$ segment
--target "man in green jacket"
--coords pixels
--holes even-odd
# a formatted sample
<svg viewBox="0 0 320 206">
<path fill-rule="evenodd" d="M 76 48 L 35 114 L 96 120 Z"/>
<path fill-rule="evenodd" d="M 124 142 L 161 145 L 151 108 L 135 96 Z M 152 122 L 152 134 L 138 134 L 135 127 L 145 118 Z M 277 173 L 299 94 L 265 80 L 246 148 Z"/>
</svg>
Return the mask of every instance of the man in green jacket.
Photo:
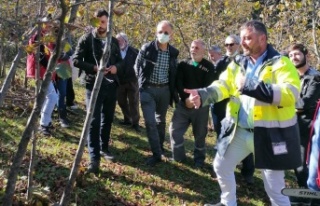
<svg viewBox="0 0 320 206">
<path fill-rule="evenodd" d="M 215 205 L 220 206 L 225 205 L 232 206 L 237 205 L 236 198 L 236 185 L 234 173 L 237 164 L 250 153 L 255 153 L 255 167 L 261 170 L 264 186 L 272 205 L 285 206 L 290 205 L 289 198 L 281 194 L 281 190 L 285 187 L 284 170 L 293 169 L 301 165 L 299 145 L 299 132 L 295 110 L 295 104 L 299 95 L 300 85 L 299 77 L 294 66 L 288 58 L 282 56 L 267 43 L 268 36 L 265 25 L 258 21 L 254 20 L 246 22 L 240 29 L 241 43 L 244 56 L 239 56 L 229 64 L 225 72 L 220 75 L 219 80 L 214 82 L 208 88 L 189 90 L 185 91 L 190 94 L 189 98 L 196 108 L 202 107 L 211 103 L 218 102 L 226 98 L 230 98 L 227 108 L 226 117 L 222 122 L 222 128 L 217 145 L 219 149 L 213 162 L 214 167 L 221 190 L 221 202 Z"/>
</svg>

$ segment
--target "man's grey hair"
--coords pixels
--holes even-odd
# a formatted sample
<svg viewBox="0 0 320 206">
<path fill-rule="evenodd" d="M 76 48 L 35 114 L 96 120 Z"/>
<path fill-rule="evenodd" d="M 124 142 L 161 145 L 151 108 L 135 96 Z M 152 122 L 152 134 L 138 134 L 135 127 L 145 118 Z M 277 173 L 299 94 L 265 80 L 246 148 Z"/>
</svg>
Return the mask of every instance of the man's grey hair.
<svg viewBox="0 0 320 206">
<path fill-rule="evenodd" d="M 122 38 L 127 42 L 128 45 L 129 43 L 128 38 L 126 34 L 123 32 L 121 32 L 117 34 L 116 37 L 117 38 L 121 37 Z"/>
<path fill-rule="evenodd" d="M 195 42 L 200 43 L 203 47 L 205 50 L 207 48 L 206 43 L 201 39 L 195 39 L 197 40 L 193 40 L 192 43 Z"/>
<path fill-rule="evenodd" d="M 263 34 L 268 38 L 268 35 L 267 30 L 264 24 L 261 22 L 257 20 L 253 20 L 249 21 L 243 24 L 240 28 L 240 30 L 246 29 L 248 28 L 252 28 L 256 33 Z"/>
<path fill-rule="evenodd" d="M 166 24 L 170 26 L 169 27 L 173 30 L 174 29 L 173 26 L 170 21 L 167 20 L 164 20 L 160 21 L 157 25 L 157 27 L 162 24 Z"/>
<path fill-rule="evenodd" d="M 234 40 L 234 43 L 239 44 L 240 44 L 240 37 L 238 35 L 232 34 L 226 37 L 228 38 L 225 39 L 230 38 Z"/>
<path fill-rule="evenodd" d="M 211 46 L 210 46 L 208 50 L 211 51 L 213 51 L 221 54 L 222 52 L 221 48 L 217 45 L 213 45 Z"/>
</svg>

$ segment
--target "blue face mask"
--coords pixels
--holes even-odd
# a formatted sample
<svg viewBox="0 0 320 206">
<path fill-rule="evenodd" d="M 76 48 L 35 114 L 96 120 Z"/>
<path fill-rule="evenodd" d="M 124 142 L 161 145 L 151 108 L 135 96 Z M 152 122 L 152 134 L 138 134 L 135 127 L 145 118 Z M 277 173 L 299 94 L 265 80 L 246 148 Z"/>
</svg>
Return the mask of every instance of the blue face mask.
<svg viewBox="0 0 320 206">
<path fill-rule="evenodd" d="M 170 39 L 169 33 L 168 35 L 167 35 L 163 33 L 159 34 L 157 34 L 157 39 L 160 43 L 165 44 L 163 43 L 168 43 Z"/>
</svg>

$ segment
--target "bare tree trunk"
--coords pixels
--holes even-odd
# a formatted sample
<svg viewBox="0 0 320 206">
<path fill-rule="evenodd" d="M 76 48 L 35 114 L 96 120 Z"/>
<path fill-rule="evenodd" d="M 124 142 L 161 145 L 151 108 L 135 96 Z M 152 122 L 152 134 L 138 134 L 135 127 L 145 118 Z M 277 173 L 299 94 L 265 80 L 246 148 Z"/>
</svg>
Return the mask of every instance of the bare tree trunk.
<svg viewBox="0 0 320 206">
<path fill-rule="evenodd" d="M 313 8 L 312 15 L 312 35 L 314 51 L 316 55 L 318 65 L 319 63 L 320 65 L 320 56 L 317 41 L 318 43 L 317 32 L 317 19 L 319 19 L 319 17 L 317 17 L 317 11 L 318 11 L 317 7 L 320 8 L 319 3 L 320 2 L 317 2 L 313 1 L 313 5 L 316 6 Z"/>
<path fill-rule="evenodd" d="M 6 68 L 2 66 L 4 61 L 3 54 L 3 49 L 4 45 L 3 41 L 4 42 L 3 38 L 1 39 L 0 48 L 0 77 L 4 77 L 4 72 L 6 71 L 2 68 Z"/>
<path fill-rule="evenodd" d="M 24 52 L 22 48 L 20 48 L 19 47 L 18 52 L 14 60 L 13 61 L 9 71 L 8 75 L 5 80 L 0 92 L 0 106 L 2 106 L 5 96 L 6 95 L 9 88 L 11 84 L 12 79 L 15 73 L 17 67 L 20 61 L 20 60 L 22 53 L 23 52 Z M 35 27 L 29 34 L 23 35 L 27 37 L 24 38 L 29 38 L 29 36 L 33 34 L 35 31 Z"/>
<path fill-rule="evenodd" d="M 33 187 L 33 177 L 34 163 L 36 160 L 36 152 L 37 138 L 35 129 L 32 133 L 32 145 L 30 155 L 30 160 L 28 172 L 28 177 L 27 196 L 27 200 L 30 200 L 32 195 Z M 35 90 L 35 94 L 37 97 L 39 90 L 39 86 L 40 66 L 40 60 L 39 62 L 40 54 L 40 46 L 39 48 L 36 57 L 36 63 L 37 61 L 36 68 L 36 77 L 37 81 Z M 44 6 L 44 4 L 41 0 L 38 14 L 39 18 L 43 12 Z M 41 31 L 40 24 L 38 24 L 38 35 Z M 40 39 L 40 35 L 39 35 L 38 36 L 38 40 Z"/>
<path fill-rule="evenodd" d="M 17 0 L 15 8 L 15 18 L 17 19 L 18 18 L 19 4 L 19 0 Z M 12 79 L 11 84 L 14 85 L 15 83 L 16 70 L 15 69 Z M 17 53 L 19 48 L 17 43 L 15 43 L 16 49 L 16 51 Z M 16 27 L 15 25 L 14 28 Z"/>
<path fill-rule="evenodd" d="M 17 177 L 20 167 L 23 158 L 26 152 L 28 143 L 33 132 L 38 124 L 37 123 L 40 113 L 42 105 L 45 99 L 46 93 L 51 80 L 52 74 L 59 56 L 61 52 L 61 40 L 63 35 L 64 29 L 64 21 L 67 11 L 67 7 L 64 0 L 60 0 L 61 4 L 62 12 L 60 18 L 60 24 L 59 31 L 57 37 L 56 46 L 49 60 L 47 69 L 44 80 L 41 85 L 40 89 L 39 94 L 36 99 L 36 101 L 32 112 L 28 120 L 26 127 L 24 131 L 16 153 L 9 172 L 8 181 L 6 187 L 5 195 L 3 199 L 3 206 L 12 205 L 13 198 Z"/>
<path fill-rule="evenodd" d="M 23 53 L 22 49 L 19 49 L 17 54 L 15 58 L 12 63 L 10 70 L 7 77 L 6 78 L 0 92 L 0 106 L 2 106 L 4 99 L 11 84 L 10 84 L 13 77 L 15 73 L 16 69 L 21 57 L 22 51 Z"/>
<path fill-rule="evenodd" d="M 1 67 L 2 73 L 2 77 L 6 77 L 7 73 L 6 75 L 6 54 L 2 53 L 2 63 Z"/>
<path fill-rule="evenodd" d="M 80 140 L 75 158 L 73 164 L 69 177 L 69 179 L 65 188 L 59 204 L 60 206 L 64 206 L 68 205 L 72 188 L 76 179 L 77 174 L 79 169 L 80 161 L 81 161 L 84 149 L 86 138 L 88 136 L 90 125 L 98 94 L 103 79 L 104 73 L 104 65 L 109 61 L 111 44 L 112 34 L 112 22 L 113 12 L 112 12 L 114 1 L 110 0 L 109 3 L 109 14 L 108 31 L 107 42 L 105 45 L 102 57 L 100 60 L 99 68 L 93 90 L 90 100 L 89 109 L 88 109 L 85 121 Z"/>
<path fill-rule="evenodd" d="M 74 3 L 75 4 L 71 7 L 69 19 L 68 23 L 74 23 L 75 21 L 77 12 L 80 5 L 81 0 L 75 0 Z"/>
<path fill-rule="evenodd" d="M 24 88 L 27 88 L 28 82 L 27 73 L 25 68 L 24 82 L 23 85 L 24 83 Z"/>
<path fill-rule="evenodd" d="M 39 47 L 36 53 L 35 58 L 35 63 L 36 61 L 35 68 L 35 78 L 36 82 L 35 93 L 37 93 L 40 86 L 41 81 L 40 76 L 40 47 Z M 41 32 L 41 23 L 39 23 L 38 26 L 37 33 L 40 34 Z M 36 41 L 38 41 L 38 43 L 40 39 L 40 35 L 39 34 Z"/>
<path fill-rule="evenodd" d="M 1 60 L 0 58 L 1 64 L 1 68 L 0 66 L 1 72 L 1 77 L 6 77 L 6 66 L 7 56 L 8 56 L 5 51 L 6 46 L 5 41 L 5 40 L 3 37 L 1 43 L 2 44 L 1 47 Z"/>
<path fill-rule="evenodd" d="M 37 138 L 36 133 L 34 130 L 32 133 L 32 145 L 30 155 L 30 160 L 28 172 L 28 178 L 27 195 L 27 200 L 29 201 L 31 199 L 32 195 L 33 187 L 32 188 L 33 177 L 34 163 L 35 161 L 36 163 L 36 148 Z"/>
</svg>

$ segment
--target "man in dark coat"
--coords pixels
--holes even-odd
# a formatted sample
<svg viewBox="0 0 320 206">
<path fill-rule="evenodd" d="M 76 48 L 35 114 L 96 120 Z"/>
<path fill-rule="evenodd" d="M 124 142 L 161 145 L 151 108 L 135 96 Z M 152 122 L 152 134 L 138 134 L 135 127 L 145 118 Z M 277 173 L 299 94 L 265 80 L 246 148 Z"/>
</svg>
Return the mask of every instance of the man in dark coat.
<svg viewBox="0 0 320 206">
<path fill-rule="evenodd" d="M 139 51 L 130 45 L 128 38 L 126 34 L 121 32 L 121 33 L 117 34 L 116 37 L 119 43 L 122 58 L 124 62 L 124 69 L 123 74 L 119 76 L 120 84 L 118 89 L 117 96 L 118 103 L 122 111 L 124 118 L 123 122 L 120 123 L 123 125 L 131 125 L 133 129 L 140 133 L 139 118 L 140 120 L 139 107 L 139 93 L 138 82 L 137 78 L 135 74 L 134 67 L 135 61 Z"/>
<path fill-rule="evenodd" d="M 116 38 L 112 37 L 111 44 L 111 49 L 109 61 L 104 66 L 104 72 L 105 74 L 101 84 L 92 119 L 88 137 L 88 146 L 90 158 L 90 164 L 88 168 L 88 173 L 99 173 L 100 158 L 101 156 L 109 160 L 114 158 L 109 149 L 109 143 L 111 130 L 111 126 L 113 121 L 116 104 L 116 96 L 117 88 L 119 84 L 119 80 L 117 75 L 122 73 L 123 62 L 121 57 L 119 45 Z M 95 13 L 95 17 L 99 19 L 100 26 L 91 32 L 87 33 L 80 38 L 74 55 L 74 66 L 78 68 L 86 73 L 85 79 L 86 83 L 86 104 L 88 109 L 96 77 L 97 71 L 100 66 L 99 64 L 103 53 L 104 46 L 107 40 L 108 16 L 109 16 L 107 10 L 100 9 Z"/>
<path fill-rule="evenodd" d="M 297 102 L 296 106 L 300 135 L 300 143 L 302 158 L 302 167 L 294 169 L 297 180 L 299 187 L 304 188 L 308 188 L 307 184 L 308 174 L 308 168 L 306 163 L 307 151 L 309 139 L 311 124 L 316 108 L 317 102 L 320 98 L 320 72 L 310 66 L 308 62 L 308 50 L 304 45 L 300 44 L 292 44 L 288 49 L 288 54 L 290 59 L 296 67 L 300 77 L 301 83 L 301 89 L 299 101 Z M 291 197 L 291 204 L 297 204 L 310 203 L 312 199 Z"/>
<path fill-rule="evenodd" d="M 175 91 L 175 79 L 176 75 L 177 59 L 179 52 L 178 50 L 169 44 L 171 38 L 173 33 L 173 26 L 169 21 L 165 20 L 158 23 L 156 33 L 157 39 L 143 45 L 136 60 L 135 67 L 136 74 L 138 77 L 140 96 L 141 107 L 145 121 L 148 139 L 153 155 L 147 159 L 146 164 L 152 166 L 162 161 L 161 157 L 164 152 L 163 144 L 165 139 L 166 119 L 166 115 L 169 104 L 179 100 Z"/>
</svg>

